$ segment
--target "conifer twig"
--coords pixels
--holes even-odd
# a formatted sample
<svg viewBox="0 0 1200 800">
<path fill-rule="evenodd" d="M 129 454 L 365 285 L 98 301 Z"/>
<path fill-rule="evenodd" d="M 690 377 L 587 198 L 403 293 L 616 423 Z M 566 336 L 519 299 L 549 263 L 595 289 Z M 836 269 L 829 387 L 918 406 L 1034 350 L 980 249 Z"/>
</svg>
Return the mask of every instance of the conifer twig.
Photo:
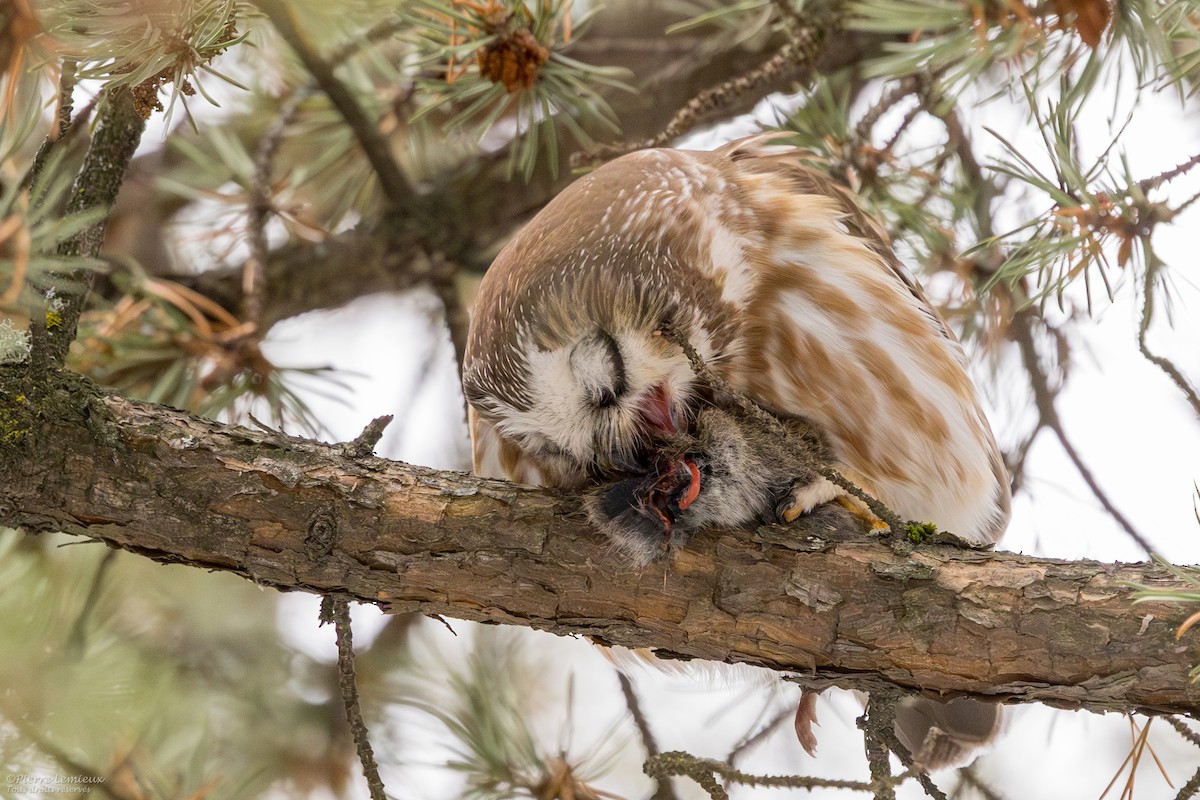
<svg viewBox="0 0 1200 800">
<path fill-rule="evenodd" d="M 663 130 L 649 139 L 638 142 L 619 142 L 602 145 L 572 162 L 611 159 L 639 149 L 663 146 L 709 120 L 716 114 L 730 107 L 739 99 L 751 93 L 772 85 L 813 66 L 820 52 L 819 46 L 824 33 L 811 25 L 794 31 L 791 38 L 769 59 L 749 71 L 699 93 L 679 109 Z"/>
<path fill-rule="evenodd" d="M 355 675 L 352 628 L 348 601 L 345 596 L 326 595 L 322 600 L 320 615 L 321 624 L 332 622 L 335 627 L 338 656 L 339 683 L 348 721 L 372 800 L 388 800 L 370 742 L 367 728 L 362 717 Z"/>
<path fill-rule="evenodd" d="M 698 757 L 682 751 L 669 751 L 648 759 L 643 768 L 650 777 L 687 776 L 705 789 L 714 800 L 725 800 L 729 795 L 717 780 L 717 776 L 731 783 L 767 788 L 800 788 L 804 789 L 825 788 L 864 792 L 872 791 L 872 785 L 861 781 L 830 779 L 806 776 L 768 776 L 745 773 L 719 761 Z M 888 780 L 889 785 L 894 786 L 894 781 Z"/>
<path fill-rule="evenodd" d="M 280 0 L 256 0 L 256 4 L 266 15 L 282 37 L 294 51 L 321 89 L 328 97 L 354 134 L 380 182 L 381 189 L 391 205 L 398 210 L 410 210 L 415 203 L 415 192 L 405 177 L 375 125 L 368 117 L 352 91 L 336 76 L 329 62 L 320 55 L 305 35 L 296 25 L 291 10 Z"/>
<path fill-rule="evenodd" d="M 1198 747 L 1200 747 L 1200 733 L 1187 726 L 1180 717 L 1174 716 L 1168 716 L 1164 718 L 1182 737 Z"/>
<path fill-rule="evenodd" d="M 625 700 L 627 708 L 647 752 L 647 758 L 653 758 L 658 755 L 660 751 L 644 713 L 632 682 L 626 673 L 620 670 L 616 670 L 622 694 Z M 656 781 L 656 789 L 650 800 L 676 800 L 676 793 L 669 777 L 651 776 Z"/>
</svg>

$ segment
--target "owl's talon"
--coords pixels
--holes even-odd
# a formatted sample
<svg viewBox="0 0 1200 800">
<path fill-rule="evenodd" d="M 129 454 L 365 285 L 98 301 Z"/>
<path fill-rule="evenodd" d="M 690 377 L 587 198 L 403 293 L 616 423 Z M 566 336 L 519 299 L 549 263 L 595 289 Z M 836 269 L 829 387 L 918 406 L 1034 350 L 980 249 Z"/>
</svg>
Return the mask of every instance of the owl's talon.
<svg viewBox="0 0 1200 800">
<path fill-rule="evenodd" d="M 888 523 L 876 516 L 862 501 L 847 494 L 842 494 L 835 500 L 868 526 L 871 533 L 880 533 L 890 529 Z"/>
</svg>

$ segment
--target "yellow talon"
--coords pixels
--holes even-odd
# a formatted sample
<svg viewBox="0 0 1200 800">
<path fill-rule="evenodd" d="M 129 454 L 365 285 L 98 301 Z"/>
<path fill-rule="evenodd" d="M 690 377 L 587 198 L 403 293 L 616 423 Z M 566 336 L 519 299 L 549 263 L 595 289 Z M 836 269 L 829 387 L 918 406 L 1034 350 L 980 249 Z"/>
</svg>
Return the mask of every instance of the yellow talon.
<svg viewBox="0 0 1200 800">
<path fill-rule="evenodd" d="M 852 496 L 843 494 L 837 497 L 835 501 L 842 505 L 855 516 L 867 524 L 872 532 L 878 532 L 890 529 L 888 524 L 875 515 L 860 501 Z"/>
</svg>

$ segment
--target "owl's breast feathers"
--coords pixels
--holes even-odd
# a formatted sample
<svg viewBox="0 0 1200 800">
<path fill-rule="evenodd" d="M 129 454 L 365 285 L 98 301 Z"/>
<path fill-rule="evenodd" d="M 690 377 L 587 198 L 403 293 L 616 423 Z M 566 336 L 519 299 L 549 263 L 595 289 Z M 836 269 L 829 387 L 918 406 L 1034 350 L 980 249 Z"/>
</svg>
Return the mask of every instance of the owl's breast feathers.
<svg viewBox="0 0 1200 800">
<path fill-rule="evenodd" d="M 489 271 L 477 301 L 463 377 L 469 399 L 485 408 L 490 397 L 519 408 L 530 405 L 525 347 L 556 347 L 596 328 L 654 329 L 668 320 L 703 340 L 713 368 L 735 387 L 775 413 L 806 418 L 823 430 L 840 468 L 905 518 L 928 521 L 981 543 L 998 540 L 1009 518 L 1009 487 L 999 452 L 968 375 L 960 345 L 894 256 L 879 225 L 860 209 L 851 194 L 823 175 L 801 165 L 792 149 L 773 145 L 769 135 L 734 142 L 712 153 L 669 150 L 642 151 L 616 160 L 577 181 L 548 205 L 502 252 Z"/>
</svg>

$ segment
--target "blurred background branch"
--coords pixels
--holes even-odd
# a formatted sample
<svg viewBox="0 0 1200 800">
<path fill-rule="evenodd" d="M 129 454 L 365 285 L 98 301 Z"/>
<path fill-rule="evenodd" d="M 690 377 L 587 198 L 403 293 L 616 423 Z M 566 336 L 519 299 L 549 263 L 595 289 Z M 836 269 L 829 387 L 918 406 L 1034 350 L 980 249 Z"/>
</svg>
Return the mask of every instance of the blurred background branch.
<svg viewBox="0 0 1200 800">
<path fill-rule="evenodd" d="M 1005 424 L 998 426 L 1020 505 L 1056 492 L 1040 431 L 1051 431 L 1081 492 L 1136 552 L 1187 553 L 1195 531 L 1145 522 L 1151 510 L 1189 502 L 1192 477 L 1166 451 L 1188 450 L 1200 409 L 1190 317 L 1179 310 L 1196 302 L 1188 244 L 1200 195 L 1194 135 L 1170 144 L 1166 135 L 1192 127 L 1200 71 L 1200 19 L 1186 0 L 15 0 L 0 6 L 0 365 L 23 363 L 38 352 L 128 397 L 187 409 L 207 417 L 348 439 L 328 405 L 359 403 L 353 414 L 398 416 L 380 451 L 408 457 L 398 444 L 440 425 L 429 409 L 450 410 L 439 464 L 463 466 L 460 398 L 452 363 L 461 361 L 474 286 L 512 234 L 587 166 L 637 144 L 707 145 L 764 127 L 780 127 L 804 148 L 807 162 L 847 185 L 884 224 L 969 353 Z M 102 792 L 117 797 L 344 796 L 358 771 L 332 660 L 303 649 L 315 610 L 218 574 L 155 566 L 126 554 L 0 533 L 0 682 L 16 689 L 0 709 L 0 753 L 6 767 L 104 778 Z M 647 722 L 556 715 L 550 739 L 534 722 L 536 671 L 514 642 L 489 642 L 468 626 L 456 651 L 427 659 L 417 615 L 399 615 L 357 639 L 360 695 L 383 774 L 408 773 L 431 727 L 449 742 L 443 761 L 459 779 L 443 795 L 476 797 L 608 797 L 613 775 L 637 774 L 630 796 L 688 797 L 690 783 L 617 768 L 619 743 L 589 748 L 570 742 L 569 728 L 674 749 L 680 728 L 655 717 L 657 695 L 610 680 L 610 703 Z M 87 457 L 64 461 L 57 473 L 36 460 L 30 433 L 55 414 L 55 390 L 10 384 L 0 391 L 0 458 L 9 466 L 0 515 L 17 522 L 11 496 L 34 473 L 59 489 L 75 478 L 89 502 L 53 519 L 60 529 L 114 525 L 95 509 L 125 497 L 144 533 L 186 531 L 210 491 L 162 468 L 170 454 L 187 452 L 217 429 L 183 427 L 147 432 L 158 461 L 112 480 L 130 465 L 100 422 L 73 427 L 69 444 Z M 1195 613 L 1194 588 L 1152 571 L 1095 567 L 1095 582 L 1115 575 L 1164 581 L 1152 615 L 1128 607 L 1111 642 L 1090 629 L 1035 622 L 1064 602 L 1067 565 L 1024 588 L 1020 636 L 1059 638 L 1062 647 L 1101 652 L 1124 642 L 1168 641 Z M 376 374 L 409 377 L 390 397 L 363 392 L 361 375 L 315 356 L 289 366 L 280 344 L 308 324 L 299 353 L 345 335 L 328 312 L 386 295 L 410 327 L 372 328 L 338 355 L 367 351 Z M 898 622 L 908 639 L 955 620 L 963 627 L 995 624 L 990 600 L 929 605 L 929 578 L 870 577 L 909 592 Z M 740 777 L 758 770 L 788 730 L 775 697 L 745 705 L 756 709 L 717 752 L 729 752 Z M 1094 699 L 1163 685 L 1195 708 L 1191 638 L 1180 638 L 1165 675 L 1113 676 L 1074 690 Z M 1122 345 L 1151 368 L 1127 409 L 1102 404 L 1128 379 L 1107 364 L 1113 347 L 1091 344 L 1096 329 L 1124 325 Z M 279 520 L 254 517 L 254 546 L 282 558 L 281 541 L 311 522 L 316 529 L 355 531 L 337 512 L 278 528 Z M 1126 751 L 1130 781 L 1143 754 L 1183 744 L 1190 775 L 1195 749 L 1184 733 L 1142 722 Z M 1168 443 L 1142 442 L 1129 471 L 1103 469 L 1098 457 L 1143 437 L 1136 425 L 1184 412 Z M 1022 769 L 963 772 L 960 789 L 988 797 L 1003 794 Z M 442 580 L 413 609 L 483 616 Z M 1176 117 L 1148 140 L 1130 137 L 1149 104 L 1170 100 Z M 246 495 L 266 507 L 307 479 L 280 472 Z M 560 565 L 564 596 L 588 595 L 569 565 L 603 563 L 606 554 L 574 552 Z M 1044 524 L 1090 553 L 1097 523 Z M 168 473 L 181 483 L 161 489 L 180 502 L 163 517 L 144 488 Z M 258 447 L 223 452 L 228 462 L 209 477 L 256 465 Z M 665 578 L 688 582 L 704 550 L 688 550 Z M 1119 606 L 1129 591 L 1090 584 L 1079 596 Z M 660 597 L 663 574 L 637 576 L 623 591 Z M 1093 663 L 1040 653 L 1086 684 Z M 926 684 L 922 657 L 890 677 L 907 686 Z M 519 591 L 536 600 L 554 583 L 532 570 Z M 722 555 L 758 553 L 757 543 L 716 537 Z M 705 784 L 737 795 L 734 772 L 709 770 Z M 321 588 L 341 592 L 348 578 L 325 562 Z M 857 678 L 810 672 L 810 687 L 856 683 Z M 490 573 L 485 558 L 464 572 L 485 583 L 513 578 Z M 1103 405 L 1107 425 L 1097 433 L 1078 413 Z M 1079 390 L 1086 373 L 1113 370 L 1101 389 Z M 815 791 L 840 793 L 838 778 L 809 775 Z M 413 690 L 411 674 L 436 672 L 447 680 Z M 576 530 L 574 519 L 544 518 L 545 530 Z M 996 557 L 1017 575 L 1039 561 Z M 874 564 L 922 556 L 871 551 Z M 463 554 L 491 554 L 492 531 Z M 1135 477 L 1151 476 L 1153 490 L 1131 495 Z M 305 619 L 304 635 L 288 639 L 288 619 Z M 212 566 L 197 550 L 169 557 Z M 218 514 L 208 532 L 218 540 L 229 518 Z M 1028 679 L 1032 666 L 1010 668 L 1009 681 Z M 427 549 L 452 561 L 443 539 Z"/>
</svg>

